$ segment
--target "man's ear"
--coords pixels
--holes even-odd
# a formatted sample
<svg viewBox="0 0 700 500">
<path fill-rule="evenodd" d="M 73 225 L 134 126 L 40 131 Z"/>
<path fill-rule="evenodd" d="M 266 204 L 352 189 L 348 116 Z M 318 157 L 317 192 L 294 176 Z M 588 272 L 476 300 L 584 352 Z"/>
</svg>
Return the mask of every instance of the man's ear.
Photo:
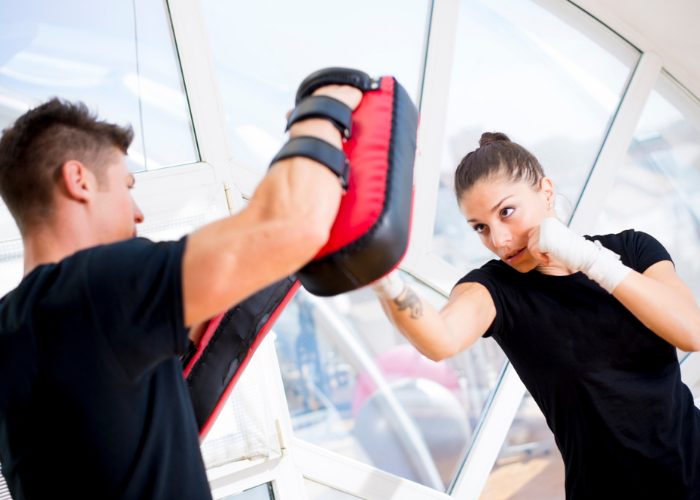
<svg viewBox="0 0 700 500">
<path fill-rule="evenodd" d="M 60 171 L 59 182 L 62 189 L 71 199 L 80 202 L 87 202 L 90 198 L 94 189 L 94 177 L 91 171 L 85 167 L 82 163 L 76 160 L 69 160 L 62 165 Z"/>
</svg>

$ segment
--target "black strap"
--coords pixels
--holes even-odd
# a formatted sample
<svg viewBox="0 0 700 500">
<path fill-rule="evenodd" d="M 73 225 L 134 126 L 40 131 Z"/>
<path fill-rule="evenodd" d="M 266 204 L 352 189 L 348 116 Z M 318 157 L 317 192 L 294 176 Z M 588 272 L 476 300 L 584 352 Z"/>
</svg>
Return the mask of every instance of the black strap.
<svg viewBox="0 0 700 500">
<path fill-rule="evenodd" d="M 296 106 L 290 115 L 287 124 L 286 131 L 295 123 L 310 118 L 320 118 L 329 119 L 346 139 L 350 137 L 351 133 L 352 117 L 352 110 L 345 104 L 338 100 L 328 96 L 319 95 L 306 97 Z"/>
<path fill-rule="evenodd" d="M 341 182 L 342 189 L 347 189 L 349 172 L 347 159 L 345 153 L 324 140 L 314 137 L 303 136 L 290 139 L 280 150 L 271 162 L 271 166 L 276 162 L 285 159 L 299 156 L 309 158 L 322 164 L 328 168 L 338 176 Z"/>
<path fill-rule="evenodd" d="M 192 358 L 196 353 L 198 349 L 196 344 L 190 339 L 188 339 L 188 344 L 186 352 L 181 355 L 180 358 L 183 368 L 186 367 Z"/>
<path fill-rule="evenodd" d="M 298 103 L 304 98 L 311 95 L 317 89 L 325 85 L 333 84 L 340 85 L 348 85 L 356 87 L 364 93 L 370 90 L 376 90 L 379 86 L 379 80 L 373 79 L 367 74 L 361 71 L 354 69 L 338 67 L 331 67 L 316 71 L 304 79 L 300 85 L 297 91 L 295 102 Z"/>
</svg>

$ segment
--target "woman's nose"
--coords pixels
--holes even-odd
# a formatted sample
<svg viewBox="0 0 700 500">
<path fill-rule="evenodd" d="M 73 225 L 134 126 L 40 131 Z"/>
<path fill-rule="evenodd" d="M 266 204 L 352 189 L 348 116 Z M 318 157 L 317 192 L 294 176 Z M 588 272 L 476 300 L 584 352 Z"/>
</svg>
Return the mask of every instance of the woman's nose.
<svg viewBox="0 0 700 500">
<path fill-rule="evenodd" d="M 491 233 L 492 243 L 495 248 L 502 248 L 508 245 L 512 240 L 512 236 L 510 230 L 506 226 L 502 225 L 498 225 L 491 228 Z"/>
</svg>

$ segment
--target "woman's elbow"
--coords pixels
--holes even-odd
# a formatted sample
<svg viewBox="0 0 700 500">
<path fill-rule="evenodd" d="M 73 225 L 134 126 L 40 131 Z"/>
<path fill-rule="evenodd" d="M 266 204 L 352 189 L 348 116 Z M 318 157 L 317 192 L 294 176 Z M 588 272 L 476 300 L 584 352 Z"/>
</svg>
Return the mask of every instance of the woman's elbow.
<svg viewBox="0 0 700 500">
<path fill-rule="evenodd" d="M 451 357 L 451 354 L 444 351 L 434 350 L 427 350 L 419 349 L 422 355 L 423 355 L 428 359 L 433 362 L 438 363 L 443 361 Z"/>
<path fill-rule="evenodd" d="M 440 362 L 452 357 L 461 351 L 454 345 L 450 343 L 440 343 L 438 344 L 431 345 L 419 350 L 422 354 L 432 361 L 436 362 Z"/>
<path fill-rule="evenodd" d="M 696 352 L 700 351 L 700 310 L 696 310 L 697 314 L 695 316 L 688 329 L 686 337 L 688 341 L 687 349 L 682 349 L 688 352 Z"/>
</svg>

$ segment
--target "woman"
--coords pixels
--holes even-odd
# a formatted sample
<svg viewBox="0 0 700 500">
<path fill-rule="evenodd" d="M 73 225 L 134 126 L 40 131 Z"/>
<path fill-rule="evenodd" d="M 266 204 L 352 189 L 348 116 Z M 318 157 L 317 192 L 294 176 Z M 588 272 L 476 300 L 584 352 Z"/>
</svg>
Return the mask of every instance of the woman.
<svg viewBox="0 0 700 500">
<path fill-rule="evenodd" d="M 589 237 L 578 236 L 556 219 L 553 209 L 554 186 L 532 154 L 500 133 L 484 133 L 478 149 L 468 154 L 456 169 L 455 184 L 459 207 L 483 244 L 499 257 L 468 273 L 454 286 L 447 304 L 439 313 L 402 283 L 396 272 L 373 285 L 393 323 L 423 354 L 437 361 L 461 352 L 483 336 L 494 336 L 546 417 L 566 464 L 566 498 L 647 498 L 700 499 L 700 414 L 687 387 L 681 381 L 675 347 L 688 351 L 700 351 L 700 311 L 691 292 L 676 274 L 669 255 L 660 243 L 645 233 L 629 230 L 617 234 Z"/>
</svg>

